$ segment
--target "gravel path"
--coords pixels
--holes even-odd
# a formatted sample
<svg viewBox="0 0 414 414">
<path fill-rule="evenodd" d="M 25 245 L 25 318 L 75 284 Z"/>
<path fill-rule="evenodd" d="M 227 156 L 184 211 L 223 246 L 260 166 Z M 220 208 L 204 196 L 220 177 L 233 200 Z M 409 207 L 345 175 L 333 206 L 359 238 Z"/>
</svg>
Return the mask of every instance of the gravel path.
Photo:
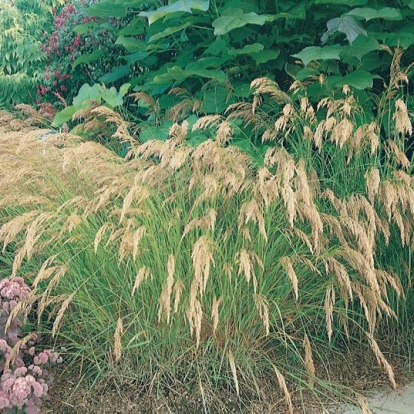
<svg viewBox="0 0 414 414">
<path fill-rule="evenodd" d="M 414 384 L 410 384 L 400 389 L 387 391 L 375 392 L 368 394 L 367 397 L 368 404 L 373 414 L 414 414 Z M 328 411 L 332 414 L 360 414 L 364 412 L 359 408 L 351 406 L 339 407 Z"/>
</svg>

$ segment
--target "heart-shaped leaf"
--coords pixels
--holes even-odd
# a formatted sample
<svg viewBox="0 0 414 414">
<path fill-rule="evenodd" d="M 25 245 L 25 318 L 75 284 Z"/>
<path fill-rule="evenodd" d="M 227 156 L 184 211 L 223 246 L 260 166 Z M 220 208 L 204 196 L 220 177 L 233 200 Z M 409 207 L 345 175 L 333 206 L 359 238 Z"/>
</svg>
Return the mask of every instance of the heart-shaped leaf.
<svg viewBox="0 0 414 414">
<path fill-rule="evenodd" d="M 362 89 L 372 88 L 374 79 L 381 79 L 381 77 L 377 75 L 371 73 L 365 70 L 357 70 L 350 73 L 343 77 L 336 85 L 337 86 L 349 85 L 357 89 L 364 90 Z"/>
<path fill-rule="evenodd" d="M 98 60 L 102 57 L 104 51 L 96 49 L 98 50 L 94 50 L 91 54 L 84 55 L 81 55 L 77 57 L 73 64 L 72 69 L 75 69 L 78 65 L 83 64 L 88 64 L 94 62 Z"/>
<path fill-rule="evenodd" d="M 163 31 L 154 35 L 150 37 L 149 42 L 152 42 L 169 36 L 186 28 L 192 24 L 188 22 L 182 25 L 173 27 L 169 27 Z"/>
<path fill-rule="evenodd" d="M 242 9 L 235 9 L 227 8 L 224 14 L 212 22 L 212 26 L 215 28 L 214 33 L 215 36 L 223 35 L 229 32 L 234 29 L 242 27 L 248 24 L 263 25 L 266 21 L 270 21 L 272 19 L 271 16 L 259 15 L 253 12 L 248 13 L 244 13 Z"/>
<path fill-rule="evenodd" d="M 353 58 L 355 57 L 359 60 L 361 60 L 363 56 L 375 50 L 381 50 L 382 48 L 378 41 L 371 36 L 367 38 L 363 37 L 358 37 L 351 45 L 345 46 L 342 49 L 340 56 L 343 58 L 349 57 Z"/>
<path fill-rule="evenodd" d="M 264 49 L 263 45 L 259 43 L 256 43 L 248 45 L 245 46 L 241 49 L 231 49 L 227 52 L 232 56 L 237 55 L 248 54 L 260 52 Z"/>
<path fill-rule="evenodd" d="M 138 16 L 147 17 L 149 25 L 153 24 L 153 23 L 162 18 L 173 13 L 182 12 L 192 13 L 192 9 L 196 10 L 205 11 L 209 10 L 209 0 L 180 0 L 176 2 L 163 7 L 161 7 L 156 10 L 152 11 L 146 11 L 140 12 Z"/>
<path fill-rule="evenodd" d="M 403 17 L 400 10 L 395 8 L 386 7 L 378 10 L 370 8 L 357 8 L 352 10 L 345 14 L 347 16 L 353 16 L 357 18 L 361 18 L 367 21 L 374 19 L 380 18 L 386 20 L 393 20 L 398 21 L 403 19 Z"/>
<path fill-rule="evenodd" d="M 324 43 L 327 39 L 327 34 L 328 37 L 336 32 L 344 33 L 346 36 L 350 44 L 360 35 L 367 36 L 367 32 L 359 22 L 353 17 L 344 15 L 338 18 L 331 19 L 327 23 L 328 32 L 321 38 Z"/>
<path fill-rule="evenodd" d="M 202 70 L 191 70 L 183 69 L 177 66 L 173 66 L 175 67 L 168 68 L 166 73 L 161 74 L 154 77 L 153 82 L 157 84 L 169 83 L 176 82 L 181 82 L 188 78 L 192 76 L 197 76 L 205 78 L 214 79 L 220 82 L 225 82 L 226 76 L 224 72 L 220 70 L 210 70 L 206 69 Z"/>
<path fill-rule="evenodd" d="M 321 47 L 313 46 L 307 47 L 300 52 L 291 56 L 301 59 L 306 67 L 311 61 L 318 60 L 327 60 L 331 59 L 340 60 L 339 54 L 342 49 L 341 45 L 335 44 L 336 45 Z"/>
</svg>

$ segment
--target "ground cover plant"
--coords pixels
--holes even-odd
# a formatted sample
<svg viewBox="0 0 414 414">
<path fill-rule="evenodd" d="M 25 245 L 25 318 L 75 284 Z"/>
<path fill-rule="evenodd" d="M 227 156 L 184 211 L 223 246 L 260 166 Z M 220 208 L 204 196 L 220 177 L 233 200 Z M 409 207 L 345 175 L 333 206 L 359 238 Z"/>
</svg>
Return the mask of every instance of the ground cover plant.
<svg viewBox="0 0 414 414">
<path fill-rule="evenodd" d="M 1 376 L 0 383 L 0 408 L 2 412 L 13 412 L 17 409 L 28 414 L 36 414 L 40 413 L 41 402 L 47 395 L 51 379 L 46 367 L 62 360 L 58 353 L 51 350 L 44 350 L 36 352 L 35 346 L 38 341 L 37 334 L 28 331 L 23 337 L 24 317 L 19 307 L 32 291 L 25 283 L 24 279 L 18 277 L 13 279 L 3 278 L 0 282 L 0 304 L 1 308 L 0 327 Z"/>
</svg>

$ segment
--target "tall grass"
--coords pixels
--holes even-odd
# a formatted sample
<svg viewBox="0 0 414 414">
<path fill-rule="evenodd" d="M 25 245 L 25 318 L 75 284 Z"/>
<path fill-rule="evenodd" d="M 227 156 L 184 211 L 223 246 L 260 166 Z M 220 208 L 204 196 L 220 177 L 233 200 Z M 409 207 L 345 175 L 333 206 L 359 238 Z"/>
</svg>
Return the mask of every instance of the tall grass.
<svg viewBox="0 0 414 414">
<path fill-rule="evenodd" d="M 63 342 L 73 357 L 96 380 L 104 378 L 134 378 L 145 390 L 180 387 L 199 390 L 205 412 L 213 408 L 215 389 L 228 386 L 240 397 L 267 398 L 265 384 L 278 384 L 288 411 L 293 413 L 293 392 L 308 388 L 316 393 L 331 390 L 318 373 L 314 355 L 320 360 L 334 344 L 356 340 L 370 348 L 395 387 L 394 372 L 375 341 L 379 318 L 396 318 L 395 305 L 404 295 L 404 285 L 410 276 L 390 267 L 386 252 L 402 258 L 413 247 L 414 183 L 397 138 L 409 133 L 404 101 L 395 99 L 393 136 L 385 143 L 375 119 L 363 124 L 358 114 L 358 104 L 348 90 L 343 98 L 322 100 L 317 111 L 303 98 L 297 103 L 266 78 L 255 81 L 256 97 L 268 94 L 277 101 L 286 100 L 282 115 L 261 131 L 263 138 L 273 142 L 260 169 L 250 163 L 249 157 L 227 143 L 229 131 L 219 127 L 217 141 L 209 140 L 194 148 L 186 144 L 187 123 L 173 125 L 169 140 L 135 145 L 122 120 L 104 107 L 95 110 L 118 125 L 117 136 L 132 143 L 125 161 L 95 142 L 79 142 L 79 138 L 67 134 L 51 136 L 39 143 L 38 132 L 0 136 L 0 237 L 4 254 L 2 275 L 27 277 L 35 291 L 28 301 L 37 303 L 39 321 Z M 262 100 L 234 108 L 230 119 L 251 117 L 245 121 L 258 121 Z M 209 118 L 195 127 L 210 127 Z"/>
</svg>

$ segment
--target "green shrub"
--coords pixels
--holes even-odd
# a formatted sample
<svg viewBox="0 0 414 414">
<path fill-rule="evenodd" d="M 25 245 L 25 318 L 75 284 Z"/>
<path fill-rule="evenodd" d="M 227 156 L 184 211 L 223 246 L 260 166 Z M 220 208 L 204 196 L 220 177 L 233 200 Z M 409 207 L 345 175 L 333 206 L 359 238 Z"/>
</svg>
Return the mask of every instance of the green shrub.
<svg viewBox="0 0 414 414">
<path fill-rule="evenodd" d="M 13 2 L 4 2 L 0 4 L 0 53 L 2 57 L 0 64 L 0 85 L 1 97 L 0 105 L 4 107 L 17 103 L 36 103 L 36 88 L 42 60 L 44 56 L 41 50 L 41 46 L 44 35 L 44 31 L 52 22 L 51 10 L 55 1 L 51 0 L 40 2 L 32 0 L 17 0 Z"/>
</svg>

